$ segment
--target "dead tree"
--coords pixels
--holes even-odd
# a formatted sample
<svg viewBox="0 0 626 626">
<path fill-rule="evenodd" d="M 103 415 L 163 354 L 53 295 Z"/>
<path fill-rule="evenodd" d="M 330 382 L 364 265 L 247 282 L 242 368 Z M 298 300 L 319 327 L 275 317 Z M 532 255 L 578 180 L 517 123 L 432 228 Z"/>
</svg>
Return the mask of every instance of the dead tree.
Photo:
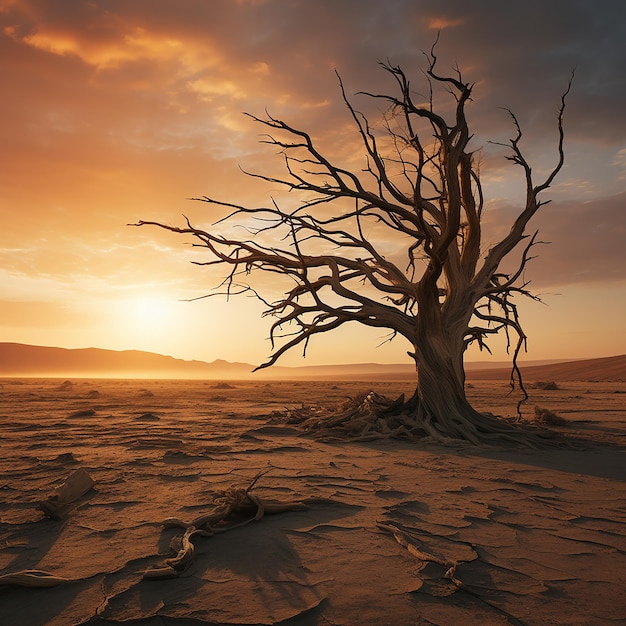
<svg viewBox="0 0 626 626">
<path fill-rule="evenodd" d="M 140 221 L 137 225 L 149 224 L 193 237 L 196 245 L 207 249 L 210 259 L 200 265 L 229 267 L 221 293 L 252 292 L 266 304 L 266 314 L 276 318 L 271 328 L 272 354 L 259 368 L 271 366 L 287 351 L 297 346 L 305 347 L 314 335 L 332 331 L 351 321 L 390 331 L 389 339 L 400 336 L 409 342 L 417 374 L 417 392 L 399 409 L 425 432 L 438 439 L 451 438 L 478 442 L 506 437 L 512 426 L 473 409 L 465 395 L 464 353 L 473 341 L 486 350 L 488 337 L 505 332 L 517 377 L 517 357 L 526 341 L 513 295 L 530 295 L 523 274 L 537 236 L 526 234 L 527 225 L 543 203 L 538 196 L 550 186 L 563 165 L 563 117 L 568 86 L 561 98 L 557 121 L 557 164 L 538 185 L 521 148 L 522 131 L 515 115 L 509 111 L 515 133 L 506 145 L 511 151 L 507 158 L 522 169 L 525 180 L 525 202 L 505 237 L 487 250 L 481 250 L 481 224 L 484 202 L 477 162 L 468 145 L 472 136 L 465 116 L 473 85 L 464 81 L 459 70 L 441 76 L 436 69 L 437 59 L 432 49 L 425 74 L 430 96 L 417 100 L 404 70 L 387 63 L 380 64 L 395 81 L 393 95 L 359 94 L 384 102 L 388 112 L 376 127 L 351 104 L 340 78 L 341 93 L 361 141 L 364 168 L 353 172 L 335 163 L 318 148 L 311 135 L 271 116 L 253 119 L 269 130 L 264 141 L 280 150 L 286 170 L 284 177 L 248 174 L 300 195 L 301 202 L 288 209 L 273 200 L 268 207 L 252 208 L 203 196 L 195 199 L 230 211 L 209 230 L 194 227 L 187 218 L 186 226 L 178 227 L 152 221 Z M 277 301 L 264 300 L 246 281 L 248 274 L 268 272 L 290 279 L 290 285 Z M 441 88 L 454 99 L 450 120 L 435 110 L 433 92 Z M 223 224 L 246 223 L 250 238 L 233 238 L 219 232 Z M 370 233 L 383 231 L 397 242 L 393 254 L 385 254 Z M 517 269 L 508 273 L 499 269 L 503 260 L 518 247 Z"/>
</svg>

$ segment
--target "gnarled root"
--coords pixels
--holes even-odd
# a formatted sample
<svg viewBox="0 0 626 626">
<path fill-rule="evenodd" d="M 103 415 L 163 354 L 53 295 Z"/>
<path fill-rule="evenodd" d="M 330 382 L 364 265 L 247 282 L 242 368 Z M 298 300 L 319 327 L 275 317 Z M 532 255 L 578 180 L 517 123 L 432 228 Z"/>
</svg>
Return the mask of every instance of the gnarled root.
<svg viewBox="0 0 626 626">
<path fill-rule="evenodd" d="M 546 430 L 499 419 L 492 415 L 478 413 L 468 405 L 465 411 L 442 408 L 435 412 L 424 407 L 417 395 L 405 402 L 404 395 L 392 400 L 373 391 L 369 391 L 353 397 L 333 411 L 324 411 L 305 406 L 288 411 L 285 420 L 291 424 L 295 424 L 314 437 L 326 440 L 368 441 L 389 438 L 409 440 L 417 440 L 429 437 L 439 443 L 508 444 L 541 447 L 550 439 L 554 440 L 554 433 Z"/>
<path fill-rule="evenodd" d="M 144 579 L 170 578 L 178 576 L 192 561 L 195 550 L 194 546 L 191 540 L 194 536 L 210 536 L 214 533 L 210 531 L 195 528 L 192 524 L 185 531 L 183 537 L 174 537 L 170 545 L 177 553 L 175 557 L 166 559 L 164 565 L 158 566 L 147 570 L 144 574 Z"/>
<path fill-rule="evenodd" d="M 301 502 L 285 502 L 262 500 L 251 492 L 258 479 L 267 472 L 259 472 L 247 486 L 232 486 L 214 495 L 213 500 L 214 509 L 190 521 L 186 522 L 178 518 L 168 518 L 162 522 L 165 528 L 179 527 L 186 529 L 182 537 L 174 537 L 170 545 L 177 556 L 166 559 L 164 564 L 148 569 L 142 578 L 149 580 L 176 577 L 186 569 L 192 561 L 195 549 L 191 539 L 200 536 L 209 537 L 262 519 L 265 514 L 273 514 L 287 511 L 308 509 L 307 505 Z M 242 521 L 233 521 L 233 517 L 242 517 L 246 518 Z"/>
<path fill-rule="evenodd" d="M 407 414 L 400 412 L 405 403 L 403 394 L 397 400 L 392 400 L 373 391 L 369 391 L 350 398 L 333 412 L 321 412 L 305 406 L 288 411 L 286 422 L 299 425 L 302 429 L 320 438 L 329 439 L 347 439 L 355 441 L 365 441 L 383 438 L 417 439 L 427 435 L 423 428 Z"/>
<path fill-rule="evenodd" d="M 377 526 L 384 531 L 392 534 L 397 543 L 408 551 L 414 557 L 423 562 L 435 563 L 443 568 L 443 578 L 436 581 L 438 589 L 437 595 L 444 596 L 451 595 L 458 589 L 465 588 L 461 580 L 456 577 L 456 568 L 461 563 L 471 562 L 478 559 L 478 554 L 470 544 L 446 538 L 446 542 L 450 544 L 448 553 L 435 549 L 430 548 L 419 536 L 410 529 L 402 528 L 398 524 L 378 522 Z"/>
</svg>

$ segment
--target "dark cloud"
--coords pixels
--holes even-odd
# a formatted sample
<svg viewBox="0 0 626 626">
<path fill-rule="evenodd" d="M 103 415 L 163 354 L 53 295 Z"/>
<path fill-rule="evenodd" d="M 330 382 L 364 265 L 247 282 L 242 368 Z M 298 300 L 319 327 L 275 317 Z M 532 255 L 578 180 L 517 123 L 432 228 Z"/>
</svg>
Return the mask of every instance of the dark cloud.
<svg viewBox="0 0 626 626">
<path fill-rule="evenodd" d="M 537 242 L 541 242 L 532 249 L 533 258 L 527 265 L 526 278 L 532 281 L 533 288 L 553 288 L 557 286 L 623 283 L 626 264 L 626 192 L 610 197 L 587 201 L 573 200 L 551 202 L 543 205 L 527 227 L 527 235 L 537 232 Z M 489 211 L 485 224 L 485 243 L 497 241 L 507 233 L 520 209 L 509 206 Z M 515 267 L 522 248 L 523 242 L 517 252 L 512 253 L 505 268 L 510 271 Z"/>
<path fill-rule="evenodd" d="M 581 283 L 611 283 L 623 281 L 625 277 L 626 257 L 626 192 L 612 197 L 582 202 L 576 200 L 555 202 L 542 207 L 533 226 L 539 229 L 539 239 L 551 243 L 537 248 L 538 257 L 529 269 L 534 284 L 551 286 Z"/>
<path fill-rule="evenodd" d="M 416 78 L 423 63 L 422 50 L 428 50 L 441 27 L 439 51 L 444 69 L 458 62 L 468 80 L 477 81 L 476 96 L 483 106 L 486 128 L 494 123 L 493 108 L 506 105 L 523 114 L 530 127 L 542 131 L 551 120 L 545 112 L 564 89 L 571 71 L 576 68 L 576 80 L 569 116 L 576 137 L 614 143 L 626 139 L 626 123 L 620 113 L 626 94 L 622 73 L 626 62 L 626 10 L 621 2 L 604 1 L 596 5 L 582 0 L 535 1 L 522 3 L 397 0 L 382 3 L 376 0 L 233 2 L 229 0 L 200 1 L 124 1 L 51 3 L 44 0 L 25 0 L 11 5 L 3 21 L 21 35 L 39 36 L 43 42 L 48 34 L 77 40 L 87 60 L 116 51 L 124 62 L 123 48 L 130 54 L 141 52 L 133 47 L 133 38 L 149 37 L 164 50 L 173 38 L 198 51 L 197 65 L 184 80 L 219 74 L 239 79 L 242 69 L 261 62 L 271 67 L 271 75 L 247 92 L 246 100 L 262 99 L 272 108 L 283 93 L 291 93 L 296 101 L 324 100 L 335 95 L 336 87 L 332 70 L 335 66 L 355 89 L 377 89 L 387 79 L 375 69 L 376 60 L 387 59 L 403 64 Z M 218 67 L 203 63 L 203 45 L 207 61 L 213 51 L 219 51 Z M 177 71 L 157 64 L 155 70 L 172 80 Z M 138 67 L 149 81 L 150 69 Z"/>
</svg>

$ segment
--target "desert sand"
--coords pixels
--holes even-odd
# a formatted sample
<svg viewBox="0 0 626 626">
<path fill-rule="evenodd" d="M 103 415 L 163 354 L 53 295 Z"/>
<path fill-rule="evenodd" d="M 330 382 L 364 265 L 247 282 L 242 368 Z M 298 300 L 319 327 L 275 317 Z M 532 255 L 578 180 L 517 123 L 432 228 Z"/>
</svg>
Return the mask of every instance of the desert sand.
<svg viewBox="0 0 626 626">
<path fill-rule="evenodd" d="M 278 414 L 301 403 L 331 405 L 370 387 L 391 397 L 411 390 L 411 382 L 258 382 L 7 379 L 0 380 L 1 455 L 0 460 L 0 624 L 7 626 L 109 624 L 184 625 L 215 624 L 354 625 L 594 625 L 623 623 L 626 619 L 626 382 L 559 382 L 556 390 L 528 384 L 530 396 L 524 415 L 532 418 L 534 406 L 546 407 L 564 417 L 567 425 L 554 427 L 570 444 L 542 450 L 384 440 L 369 442 L 319 441 L 281 420 Z M 186 553 L 180 539 L 192 521 L 216 511 L 215 495 L 242 494 L 255 478 L 248 511 L 224 520 L 231 524 L 254 520 L 223 532 L 192 535 Z M 477 408 L 508 416 L 515 415 L 515 400 L 507 396 L 507 382 L 476 380 L 469 391 Z M 65 489 L 70 476 L 86 478 L 84 493 L 61 509 L 57 519 L 41 510 Z M 177 563 L 171 576 L 146 576 L 168 565 Z M 275 501 L 295 506 L 270 515 Z M 180 525 L 162 524 L 168 518 L 178 518 Z"/>
</svg>

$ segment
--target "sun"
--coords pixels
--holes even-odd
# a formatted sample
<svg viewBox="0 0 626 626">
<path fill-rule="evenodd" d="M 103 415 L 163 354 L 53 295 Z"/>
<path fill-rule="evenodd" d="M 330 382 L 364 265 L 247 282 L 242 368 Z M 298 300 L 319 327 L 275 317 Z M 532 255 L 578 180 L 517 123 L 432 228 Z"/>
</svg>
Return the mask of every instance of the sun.
<svg viewBox="0 0 626 626">
<path fill-rule="evenodd" d="M 123 301 L 121 309 L 121 313 L 124 325 L 129 326 L 135 331 L 143 334 L 148 333 L 153 333 L 167 329 L 173 323 L 174 315 L 174 307 L 172 301 L 164 297 L 150 294 L 148 295 L 139 295 L 128 298 Z"/>
</svg>

